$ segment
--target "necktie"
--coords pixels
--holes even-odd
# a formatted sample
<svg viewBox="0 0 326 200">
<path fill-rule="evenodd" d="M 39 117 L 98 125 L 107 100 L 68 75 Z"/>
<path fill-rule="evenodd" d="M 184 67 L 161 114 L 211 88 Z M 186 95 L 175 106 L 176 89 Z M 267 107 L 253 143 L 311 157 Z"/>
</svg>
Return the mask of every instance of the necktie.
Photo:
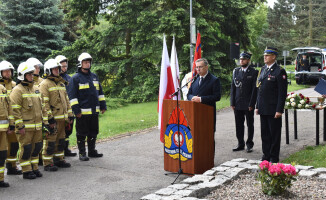
<svg viewBox="0 0 326 200">
<path fill-rule="evenodd" d="M 200 77 L 199 84 L 200 86 L 203 79 L 203 77 Z"/>
</svg>

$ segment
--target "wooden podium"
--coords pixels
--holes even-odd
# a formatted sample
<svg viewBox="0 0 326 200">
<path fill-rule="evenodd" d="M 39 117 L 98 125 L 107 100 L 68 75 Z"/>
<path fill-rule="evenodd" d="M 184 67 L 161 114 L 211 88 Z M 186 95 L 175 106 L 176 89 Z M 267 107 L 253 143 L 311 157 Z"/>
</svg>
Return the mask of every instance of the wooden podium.
<svg viewBox="0 0 326 200">
<path fill-rule="evenodd" d="M 214 110 L 213 107 L 200 103 L 193 102 L 189 101 L 179 101 L 179 107 L 182 111 L 189 127 L 192 138 L 192 158 L 185 161 L 181 161 L 181 168 L 183 169 L 183 173 L 196 174 L 201 174 L 215 166 L 214 165 L 214 121 L 213 114 Z M 163 122 L 162 126 L 165 127 L 164 133 L 166 131 L 168 123 L 169 124 L 171 116 L 173 112 L 177 107 L 177 100 L 163 100 Z M 166 148 L 165 144 L 163 149 L 164 153 L 164 170 L 172 172 L 178 172 L 179 168 L 179 158 L 173 158 L 166 152 Z M 173 133 L 172 137 L 176 137 L 177 138 L 175 134 Z M 171 139 L 172 142 L 179 143 Z"/>
</svg>

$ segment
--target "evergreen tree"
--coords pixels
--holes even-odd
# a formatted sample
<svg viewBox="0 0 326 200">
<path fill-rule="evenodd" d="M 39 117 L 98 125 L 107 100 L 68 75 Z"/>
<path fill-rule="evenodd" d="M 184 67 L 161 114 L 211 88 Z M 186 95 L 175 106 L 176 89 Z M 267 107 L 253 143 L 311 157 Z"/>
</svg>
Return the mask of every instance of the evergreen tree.
<svg viewBox="0 0 326 200">
<path fill-rule="evenodd" d="M 274 8 L 269 8 L 267 16 L 268 27 L 266 27 L 262 36 L 258 39 L 258 43 L 262 48 L 267 46 L 271 46 L 275 47 L 279 49 L 279 51 L 285 50 L 289 50 L 295 46 L 293 39 L 295 35 L 293 29 L 294 31 L 294 26 L 293 11 L 295 6 L 294 4 L 294 0 L 279 0 L 274 4 Z"/>
<path fill-rule="evenodd" d="M 70 56 L 74 60 L 83 51 L 88 51 L 94 58 L 95 62 L 92 69 L 97 71 L 106 86 L 106 93 L 116 97 L 126 98 L 135 102 L 153 100 L 157 97 L 162 46 L 162 36 L 164 32 L 167 37 L 167 44 L 170 48 L 172 41 L 172 36 L 176 35 L 176 44 L 181 71 L 185 73 L 189 71 L 189 1 L 179 0 L 98 0 L 94 1 L 68 0 L 66 5 L 69 12 L 67 16 L 81 18 L 85 21 L 85 29 L 80 37 L 74 44 L 55 54 L 61 53 Z M 196 19 L 197 29 L 201 34 L 203 55 L 210 63 L 210 71 L 221 78 L 224 91 L 229 91 L 230 77 L 235 64 L 229 57 L 229 44 L 235 41 L 240 42 L 243 47 L 249 47 L 248 29 L 245 17 L 255 6 L 258 0 L 215 0 L 211 1 L 203 0 L 196 0 L 193 5 L 193 15 Z M 90 25 L 100 24 L 94 27 Z"/>
<path fill-rule="evenodd" d="M 326 6 L 326 1 L 322 0 L 295 0 L 295 11 L 294 9 L 295 23 L 296 23 L 295 28 L 297 34 L 295 38 L 293 38 L 297 45 L 295 46 L 314 46 L 325 47 L 326 37 L 326 12 L 325 14 Z"/>
<path fill-rule="evenodd" d="M 20 62 L 24 61 L 30 57 L 35 57 L 43 61 L 51 54 L 51 50 L 59 49 L 63 47 L 65 43 L 63 40 L 62 23 L 63 14 L 61 10 L 58 9 L 59 2 L 56 0 L 26 0 L 22 1 L 18 0 L 12 0 L 8 1 L 4 1 L 0 11 L 2 19 L 5 21 L 6 25 L 5 30 L 11 37 L 6 42 L 4 50 L 5 58 L 17 66 Z"/>
</svg>

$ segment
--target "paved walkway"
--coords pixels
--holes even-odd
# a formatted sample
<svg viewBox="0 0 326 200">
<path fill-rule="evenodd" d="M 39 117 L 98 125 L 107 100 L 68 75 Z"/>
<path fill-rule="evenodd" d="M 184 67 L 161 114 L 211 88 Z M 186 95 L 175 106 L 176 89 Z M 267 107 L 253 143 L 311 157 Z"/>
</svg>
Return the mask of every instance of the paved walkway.
<svg viewBox="0 0 326 200">
<path fill-rule="evenodd" d="M 1 199 L 61 199 L 95 199 L 102 200 L 106 199 L 113 200 L 118 199 L 129 200 L 139 199 L 160 189 L 169 186 L 177 176 L 173 175 L 165 176 L 165 172 L 163 169 L 163 145 L 159 140 L 159 133 L 157 129 L 153 129 L 143 133 L 135 134 L 125 137 L 105 142 L 97 145 L 100 152 L 104 153 L 104 158 L 92 159 L 87 162 L 81 162 L 76 158 L 68 158 L 67 160 L 72 163 L 72 168 L 68 169 L 61 169 L 57 172 L 44 172 L 41 167 L 44 176 L 35 180 L 25 180 L 20 176 L 6 176 L 5 180 L 11 184 L 11 187 L 4 189 L 0 189 Z M 255 160 L 260 159 L 262 155 L 261 150 L 260 133 L 259 116 L 255 116 L 255 135 L 254 140 L 255 144 L 253 152 L 249 154 L 244 151 L 235 153 L 231 150 L 236 144 L 234 116 L 231 109 L 226 109 L 217 113 L 217 131 L 215 136 L 216 142 L 215 166 L 236 158 L 245 158 L 251 160 Z M 298 140 L 293 140 L 293 124 L 291 120 L 294 116 L 290 114 L 290 145 L 285 145 L 285 139 L 284 126 L 282 137 L 280 158 L 282 159 L 295 152 L 307 145 L 315 145 L 315 113 L 311 111 L 298 112 Z M 181 176 L 177 181 L 177 183 L 189 177 L 185 176 Z M 322 125 L 320 128 L 320 139 L 322 136 Z M 324 143 L 321 138 L 321 143 Z"/>
</svg>

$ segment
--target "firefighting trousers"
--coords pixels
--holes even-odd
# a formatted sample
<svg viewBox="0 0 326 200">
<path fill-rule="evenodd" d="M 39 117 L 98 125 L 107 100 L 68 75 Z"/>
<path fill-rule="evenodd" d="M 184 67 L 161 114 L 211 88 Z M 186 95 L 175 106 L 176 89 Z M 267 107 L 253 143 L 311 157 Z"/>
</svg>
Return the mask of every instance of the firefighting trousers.
<svg viewBox="0 0 326 200">
<path fill-rule="evenodd" d="M 7 155 L 7 147 L 8 149 L 7 142 L 7 133 L 5 131 L 1 131 L 0 134 L 0 181 L 4 181 L 4 175 L 5 167 L 4 167 Z M 14 134 L 13 132 L 12 134 Z"/>
<path fill-rule="evenodd" d="M 43 145 L 43 165 L 46 166 L 52 164 L 53 164 L 53 159 L 62 160 L 64 160 L 65 137 L 65 121 L 63 120 L 57 120 L 57 125 L 56 123 L 57 128 L 57 132 L 53 134 L 47 135 L 44 141 Z"/>
<path fill-rule="evenodd" d="M 33 170 L 37 170 L 38 169 L 39 157 L 39 152 L 41 151 L 42 147 L 42 130 L 28 129 L 25 128 L 25 135 L 17 134 L 16 133 L 19 144 L 20 149 L 19 158 L 20 165 L 22 168 L 23 173 L 25 172 L 29 172 Z"/>
<path fill-rule="evenodd" d="M 99 132 L 99 125 L 98 114 L 94 114 L 90 115 L 83 115 L 79 118 L 76 118 L 76 128 L 77 136 L 86 136 L 92 138 L 96 138 Z"/>
<path fill-rule="evenodd" d="M 69 144 L 69 138 L 73 131 L 74 119 L 72 123 L 72 124 L 67 123 L 65 127 L 65 138 L 66 144 Z M 68 148 L 67 146 L 66 148 Z"/>
<path fill-rule="evenodd" d="M 16 168 L 17 164 L 17 153 L 19 149 L 19 145 L 16 134 L 12 133 L 14 134 L 11 134 L 7 135 L 8 149 L 7 154 L 7 158 L 6 162 L 12 164 L 10 165 L 14 168 Z"/>
</svg>

